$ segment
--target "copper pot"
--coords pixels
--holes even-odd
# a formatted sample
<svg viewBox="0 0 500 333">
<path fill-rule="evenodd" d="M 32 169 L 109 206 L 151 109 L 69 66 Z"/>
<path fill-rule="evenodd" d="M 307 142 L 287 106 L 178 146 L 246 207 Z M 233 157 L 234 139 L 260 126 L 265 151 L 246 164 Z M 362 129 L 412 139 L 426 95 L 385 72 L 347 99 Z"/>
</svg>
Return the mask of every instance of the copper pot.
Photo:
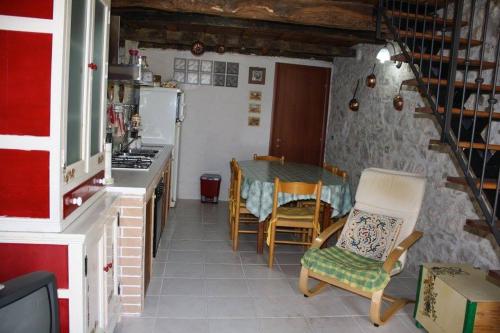
<svg viewBox="0 0 500 333">
<path fill-rule="evenodd" d="M 376 78 L 375 74 L 371 73 L 373 74 L 368 75 L 366 79 L 366 85 L 370 88 L 374 88 L 376 85 Z"/>
<path fill-rule="evenodd" d="M 360 104 L 358 100 L 355 98 L 353 98 L 349 103 L 349 107 L 351 111 L 357 112 L 359 109 Z"/>
<path fill-rule="evenodd" d="M 374 88 L 376 85 L 376 75 L 375 77 L 374 71 L 376 64 L 374 64 L 371 74 L 367 76 L 366 81 L 366 85 L 370 88 Z"/>
<path fill-rule="evenodd" d="M 216 51 L 218 54 L 222 54 L 225 53 L 225 46 L 221 44 L 217 44 L 219 45 L 216 45 Z"/>
<path fill-rule="evenodd" d="M 356 94 L 359 86 L 359 78 L 357 81 L 356 87 L 354 91 L 353 98 L 350 100 L 349 105 L 350 110 L 355 112 L 359 110 L 360 103 L 359 102 L 356 98 Z"/>
<path fill-rule="evenodd" d="M 196 41 L 192 44 L 191 49 L 191 53 L 196 56 L 199 56 L 203 54 L 205 50 L 205 46 L 203 42 L 200 41 Z"/>
<path fill-rule="evenodd" d="M 399 92 L 393 99 L 393 105 L 396 111 L 402 111 L 404 106 L 404 102 L 403 98 Z"/>
</svg>

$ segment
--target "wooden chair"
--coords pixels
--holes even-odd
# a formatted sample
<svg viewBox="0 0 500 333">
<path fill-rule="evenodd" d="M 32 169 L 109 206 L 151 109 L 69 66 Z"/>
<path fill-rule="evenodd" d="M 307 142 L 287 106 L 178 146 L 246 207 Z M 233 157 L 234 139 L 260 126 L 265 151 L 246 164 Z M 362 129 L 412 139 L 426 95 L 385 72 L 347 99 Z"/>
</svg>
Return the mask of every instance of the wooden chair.
<svg viewBox="0 0 500 333">
<path fill-rule="evenodd" d="M 356 203 L 350 215 L 341 219 L 322 232 L 314 241 L 311 247 L 303 256 L 299 284 L 300 291 L 306 296 L 313 296 L 320 292 L 327 284 L 331 284 L 362 296 L 371 299 L 370 317 L 372 322 L 377 326 L 384 324 L 400 309 L 408 303 L 413 301 L 384 294 L 384 290 L 389 282 L 391 277 L 401 272 L 406 261 L 406 252 L 423 234 L 414 230 L 419 213 L 425 189 L 425 179 L 417 175 L 394 171 L 370 168 L 363 171 L 356 194 Z M 333 234 L 344 227 L 353 217 L 355 210 L 401 219 L 402 223 L 394 246 L 385 249 L 388 255 L 385 261 L 378 261 L 335 246 L 323 249 L 319 249 Z M 321 281 L 310 290 L 308 286 L 309 277 Z M 390 305 L 385 311 L 381 313 L 382 300 L 388 301 Z M 375 221 L 371 222 L 373 227 L 380 222 Z M 362 277 L 365 284 L 360 284 L 360 277 Z"/>
<path fill-rule="evenodd" d="M 345 171 L 335 166 L 325 163 L 324 162 L 323 168 L 335 175 L 342 178 L 343 180 L 347 180 L 348 178 L 348 173 Z"/>
<path fill-rule="evenodd" d="M 260 155 L 254 154 L 253 157 L 254 160 L 274 161 L 284 163 L 285 161 L 285 160 L 284 156 L 279 157 L 266 155 Z"/>
<path fill-rule="evenodd" d="M 258 219 L 247 209 L 245 200 L 240 197 L 241 189 L 242 173 L 238 163 L 234 158 L 231 162 L 231 173 L 234 177 L 232 180 L 233 187 L 231 195 L 232 199 L 230 202 L 230 213 L 231 235 L 233 251 L 238 250 L 239 234 L 258 234 L 262 239 L 258 239 L 257 249 L 262 246 L 263 238 L 263 233 L 259 233 L 258 230 L 244 230 L 240 229 L 240 223 L 251 224 L 257 224 L 258 228 L 260 225 Z"/>
<path fill-rule="evenodd" d="M 315 184 L 304 183 L 300 182 L 281 182 L 277 177 L 274 183 L 273 206 L 271 218 L 269 222 L 268 236 L 269 252 L 269 257 L 268 266 L 272 267 L 274 259 L 274 250 L 276 244 L 284 244 L 305 245 L 309 246 L 319 233 L 319 218 L 321 198 L 321 191 L 322 185 L 321 181 Z M 283 193 L 295 195 L 315 195 L 315 207 L 278 207 L 278 199 L 279 193 Z M 276 237 L 277 232 L 301 234 L 303 236 L 301 240 L 277 240 Z"/>
</svg>

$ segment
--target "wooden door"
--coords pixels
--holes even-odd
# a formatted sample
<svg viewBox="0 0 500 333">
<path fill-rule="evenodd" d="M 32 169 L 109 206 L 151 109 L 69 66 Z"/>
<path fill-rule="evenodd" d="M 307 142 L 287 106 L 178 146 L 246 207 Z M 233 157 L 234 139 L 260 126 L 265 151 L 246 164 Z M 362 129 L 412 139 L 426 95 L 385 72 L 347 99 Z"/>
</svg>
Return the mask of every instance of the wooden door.
<svg viewBox="0 0 500 333">
<path fill-rule="evenodd" d="M 274 99 L 270 146 L 269 153 L 275 156 L 285 156 L 285 161 L 290 161 L 318 165 L 322 165 L 324 153 L 326 125 L 329 101 L 331 68 L 277 63 L 275 71 Z"/>
</svg>

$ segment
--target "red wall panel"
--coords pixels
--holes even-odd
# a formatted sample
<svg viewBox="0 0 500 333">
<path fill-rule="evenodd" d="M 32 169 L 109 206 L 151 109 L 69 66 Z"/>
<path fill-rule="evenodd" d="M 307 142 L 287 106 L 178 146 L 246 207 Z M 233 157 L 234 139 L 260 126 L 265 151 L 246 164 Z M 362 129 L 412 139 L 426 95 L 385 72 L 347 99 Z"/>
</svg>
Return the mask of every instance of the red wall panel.
<svg viewBox="0 0 500 333">
<path fill-rule="evenodd" d="M 52 34 L 11 31 L 0 30 L 0 71 L 1 75 L 0 86 L 0 134 L 50 136 L 50 94 L 51 74 Z M 12 1 L 0 1 L 0 3 Z"/>
<path fill-rule="evenodd" d="M 1 167 L 0 178 L 0 216 L 18 217 L 49 218 L 49 152 L 43 151 L 28 151 L 0 149 L 0 163 Z"/>
<path fill-rule="evenodd" d="M 42 270 L 51 272 L 55 274 L 58 288 L 68 288 L 68 249 L 66 245 L 34 244 L 6 243 L 0 243 L 0 283 L 30 272 Z"/>
<path fill-rule="evenodd" d="M 59 306 L 59 315 L 60 329 L 60 333 L 69 333 L 69 300 L 67 299 L 60 299 L 58 300 Z"/>
<path fill-rule="evenodd" d="M 53 0 L 0 0 L 0 15 L 6 15 L 28 17 L 38 18 L 53 19 Z"/>
</svg>

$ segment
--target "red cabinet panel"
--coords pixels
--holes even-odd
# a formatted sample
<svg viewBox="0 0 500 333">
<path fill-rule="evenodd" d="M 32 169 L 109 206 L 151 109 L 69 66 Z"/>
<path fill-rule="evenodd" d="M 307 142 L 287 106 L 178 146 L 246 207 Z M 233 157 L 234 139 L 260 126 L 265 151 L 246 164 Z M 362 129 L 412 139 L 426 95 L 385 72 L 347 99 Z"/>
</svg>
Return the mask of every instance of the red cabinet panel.
<svg viewBox="0 0 500 333">
<path fill-rule="evenodd" d="M 50 96 L 51 74 L 52 34 L 11 31 L 0 30 L 0 71 L 2 79 L 0 81 L 0 125 L 0 134 L 46 136 L 50 136 Z M 0 1 L 0 3 L 17 3 L 17 1 Z"/>
<path fill-rule="evenodd" d="M 0 216 L 17 217 L 49 218 L 49 152 L 43 151 L 29 151 L 0 149 L 0 163 L 1 167 L 0 178 Z"/>
<path fill-rule="evenodd" d="M 4 15 L 17 16 L 38 18 L 51 19 L 53 18 L 53 0 L 2 0 L 0 3 L 0 15 Z"/>
<path fill-rule="evenodd" d="M 66 193 L 63 197 L 63 217 L 65 218 L 78 208 L 79 206 L 71 202 L 72 200 L 76 200 L 77 198 L 81 198 L 81 203 L 80 205 L 84 203 L 96 193 L 102 189 L 103 185 L 98 183 L 98 180 L 102 180 L 104 177 L 104 171 L 101 171 L 94 176 L 89 179 L 70 191 Z"/>
<path fill-rule="evenodd" d="M 0 243 L 0 282 L 5 281 L 30 272 L 41 270 L 48 271 L 54 273 L 56 277 L 57 287 L 65 289 L 68 288 L 68 249 L 66 245 L 31 244 L 9 243 Z"/>
<path fill-rule="evenodd" d="M 67 299 L 60 299 L 58 300 L 59 306 L 59 315 L 60 329 L 60 333 L 69 333 L 69 300 Z"/>
</svg>

